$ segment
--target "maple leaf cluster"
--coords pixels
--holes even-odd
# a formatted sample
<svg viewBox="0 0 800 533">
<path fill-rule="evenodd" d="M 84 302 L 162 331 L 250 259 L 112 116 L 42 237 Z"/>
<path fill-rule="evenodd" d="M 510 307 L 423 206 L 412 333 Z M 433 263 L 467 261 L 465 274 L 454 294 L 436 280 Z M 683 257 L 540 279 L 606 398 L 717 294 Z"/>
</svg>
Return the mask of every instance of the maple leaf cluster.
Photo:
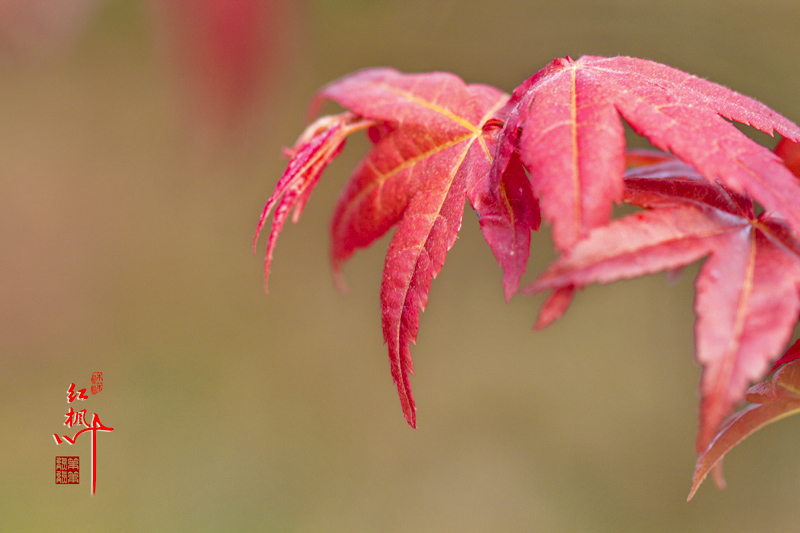
<svg viewBox="0 0 800 533">
<path fill-rule="evenodd" d="M 517 292 L 529 258 L 531 234 L 543 220 L 552 226 L 553 245 L 562 255 L 522 292 L 550 291 L 535 325 L 542 329 L 565 313 L 576 290 L 588 285 L 675 269 L 705 258 L 696 281 L 696 360 L 702 365 L 700 419 L 696 448 L 699 457 L 692 494 L 713 467 L 721 483 L 720 459 L 738 441 L 770 421 L 800 409 L 800 369 L 798 349 L 774 364 L 790 339 L 800 311 L 800 181 L 800 127 L 759 102 L 724 87 L 661 64 L 635 57 L 556 59 L 509 94 L 487 85 L 467 84 L 450 73 L 403 74 L 389 68 L 365 69 L 321 88 L 311 107 L 317 111 L 324 100 L 333 100 L 349 111 L 317 119 L 288 151 L 289 165 L 262 212 L 255 238 L 274 209 L 265 262 L 265 284 L 277 238 L 291 210 L 296 223 L 324 168 L 340 153 L 349 134 L 365 129 L 373 145 L 345 186 L 333 211 L 330 258 L 338 280 L 343 262 L 396 226 L 387 253 L 380 293 L 383 333 L 404 416 L 414 428 L 417 414 L 408 376 L 414 372 L 410 355 L 433 278 L 437 276 L 461 226 L 465 199 L 476 213 L 486 241 L 503 270 L 503 287 L 507 301 Z M 744 135 L 732 121 L 783 137 L 774 153 Z M 622 119 L 659 150 L 627 150 Z M 612 221 L 613 204 L 624 202 L 644 209 Z M 745 399 L 753 405 L 724 420 Z M 780 366 L 772 380 L 749 388 Z"/>
</svg>

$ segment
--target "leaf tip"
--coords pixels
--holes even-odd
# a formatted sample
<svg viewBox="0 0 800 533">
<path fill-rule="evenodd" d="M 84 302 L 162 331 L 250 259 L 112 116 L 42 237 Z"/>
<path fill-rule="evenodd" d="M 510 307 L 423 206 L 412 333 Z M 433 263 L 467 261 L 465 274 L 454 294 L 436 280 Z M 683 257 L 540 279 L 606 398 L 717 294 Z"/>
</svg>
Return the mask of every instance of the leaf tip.
<svg viewBox="0 0 800 533">
<path fill-rule="evenodd" d="M 728 486 L 724 478 L 722 463 L 722 459 L 720 459 L 714 466 L 712 470 L 712 476 L 715 484 L 719 490 L 724 490 Z"/>
<path fill-rule="evenodd" d="M 696 467 L 694 476 L 693 476 L 691 489 L 686 501 L 690 502 L 709 473 L 711 473 L 715 484 L 719 490 L 724 490 L 727 486 L 723 473 L 722 464 L 722 458 L 717 459 L 717 462 L 713 464 L 710 468 L 704 466 L 704 456 L 701 456 Z"/>
<path fill-rule="evenodd" d="M 686 501 L 688 504 L 692 500 L 699 487 L 699 484 L 693 484 L 693 485 L 687 498 Z"/>
<path fill-rule="evenodd" d="M 571 302 L 575 289 L 573 285 L 566 286 L 555 289 L 543 304 L 533 328 L 535 332 L 544 329 L 560 318 L 565 313 Z"/>
<path fill-rule="evenodd" d="M 507 305 L 518 291 L 519 287 L 519 282 L 507 282 L 504 277 L 503 284 L 505 302 Z"/>
<path fill-rule="evenodd" d="M 265 294 L 269 294 L 268 285 L 269 274 L 271 262 L 269 257 L 268 259 L 265 259 L 264 274 L 264 290 Z"/>
<path fill-rule="evenodd" d="M 341 294 L 347 294 L 349 291 L 349 287 L 344 278 L 344 277 L 339 269 L 335 269 L 332 273 L 332 277 L 334 286 L 337 291 Z"/>
<path fill-rule="evenodd" d="M 416 406 L 408 383 L 406 383 L 407 388 L 405 389 L 406 397 L 401 396 L 401 403 L 404 416 L 409 426 L 414 429 L 417 429 L 416 418 Z"/>
</svg>

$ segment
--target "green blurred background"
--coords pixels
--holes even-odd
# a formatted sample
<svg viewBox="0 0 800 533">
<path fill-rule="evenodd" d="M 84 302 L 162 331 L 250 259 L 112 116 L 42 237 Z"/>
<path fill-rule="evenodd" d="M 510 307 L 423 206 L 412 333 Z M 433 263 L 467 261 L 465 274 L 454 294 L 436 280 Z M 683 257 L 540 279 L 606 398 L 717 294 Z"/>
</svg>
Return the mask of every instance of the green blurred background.
<svg viewBox="0 0 800 533">
<path fill-rule="evenodd" d="M 541 333 L 530 332 L 542 297 L 503 300 L 501 274 L 468 207 L 460 237 L 434 285 L 413 355 L 419 429 L 411 430 L 403 420 L 381 336 L 378 294 L 386 238 L 345 266 L 349 294 L 335 292 L 327 262 L 328 220 L 339 189 L 367 145 L 355 139 L 325 174 L 299 225 L 287 227 L 278 244 L 267 296 L 263 291 L 263 241 L 255 258 L 250 251 L 256 221 L 285 164 L 279 152 L 303 130 L 307 102 L 316 88 L 355 69 L 388 64 L 406 72 L 444 70 L 509 91 L 555 57 L 623 54 L 657 60 L 734 88 L 800 122 L 800 4 L 796 0 L 735 2 L 560 1 L 311 1 L 275 7 L 265 27 L 281 36 L 259 58 L 271 66 L 235 129 L 202 97 L 202 76 L 185 67 L 197 50 L 173 39 L 184 18 L 164 15 L 158 1 L 106 0 L 46 36 L 39 26 L 24 39 L 0 39 L 0 278 L 0 531 L 70 528 L 142 531 L 752 531 L 796 529 L 800 463 L 800 419 L 789 418 L 746 440 L 726 461 L 729 488 L 721 493 L 709 482 L 686 504 L 693 469 L 699 368 L 693 363 L 692 267 L 674 285 L 658 276 L 584 290 L 563 319 Z M 81 405 L 115 431 L 98 435 L 97 495 L 89 495 L 89 438 L 83 435 L 73 447 L 53 444 L 52 433 L 75 433 L 63 426 L 67 386 L 87 387 L 92 372 L 103 371 L 105 389 Z M 54 484 L 54 456 L 81 456 L 81 485 Z M 528 280 L 554 258 L 547 230 L 535 236 Z M 20 30 L 5 11 L 5 32 Z"/>
</svg>

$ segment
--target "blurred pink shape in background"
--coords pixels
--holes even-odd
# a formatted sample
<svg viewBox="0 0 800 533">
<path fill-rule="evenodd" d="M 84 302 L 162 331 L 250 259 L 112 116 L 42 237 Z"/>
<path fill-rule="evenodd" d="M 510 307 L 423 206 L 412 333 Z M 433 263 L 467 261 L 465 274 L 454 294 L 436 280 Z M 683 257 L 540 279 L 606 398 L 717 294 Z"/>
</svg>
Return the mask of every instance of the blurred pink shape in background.
<svg viewBox="0 0 800 533">
<path fill-rule="evenodd" d="M 296 15 L 295 2 L 291 0 L 153 0 L 151 4 L 154 21 L 160 32 L 161 49 L 168 62 L 167 68 L 177 75 L 179 96 L 191 131 L 201 145 L 230 145 L 257 123 L 270 94 L 292 57 L 295 44 Z"/>
<path fill-rule="evenodd" d="M 15 54 L 23 55 L 46 56 L 71 45 L 103 0 L 0 0 L 0 55 L 5 56 Z"/>
<path fill-rule="evenodd" d="M 296 2 L 292 0 L 151 0 L 145 14 L 149 23 L 155 27 L 156 49 L 169 76 L 174 77 L 176 96 L 182 117 L 187 124 L 190 140 L 202 147 L 229 147 L 243 140 L 243 136 L 264 120 L 265 105 L 279 76 L 289 65 L 296 45 Z M 71 49 L 105 0 L 0 0 L 0 59 L 14 57 L 24 60 L 54 56 Z"/>
</svg>

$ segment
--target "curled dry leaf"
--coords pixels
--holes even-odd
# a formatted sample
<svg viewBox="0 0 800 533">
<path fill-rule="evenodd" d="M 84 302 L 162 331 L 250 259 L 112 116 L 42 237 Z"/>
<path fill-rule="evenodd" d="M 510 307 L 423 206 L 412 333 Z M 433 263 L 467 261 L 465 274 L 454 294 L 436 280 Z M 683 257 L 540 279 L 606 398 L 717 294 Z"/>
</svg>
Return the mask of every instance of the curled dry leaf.
<svg viewBox="0 0 800 533">
<path fill-rule="evenodd" d="M 345 113 L 340 115 L 324 117 L 310 125 L 299 138 L 294 147 L 285 153 L 291 158 L 286 170 L 276 186 L 275 191 L 268 200 L 259 219 L 253 244 L 255 253 L 257 241 L 266 219 L 274 208 L 275 212 L 268 240 L 265 262 L 265 290 L 266 290 L 273 253 L 277 239 L 290 212 L 294 208 L 293 223 L 297 222 L 308 199 L 319 179 L 322 172 L 333 159 L 341 152 L 346 138 L 349 134 L 372 125 L 372 121 L 360 120 L 353 113 Z"/>
</svg>

